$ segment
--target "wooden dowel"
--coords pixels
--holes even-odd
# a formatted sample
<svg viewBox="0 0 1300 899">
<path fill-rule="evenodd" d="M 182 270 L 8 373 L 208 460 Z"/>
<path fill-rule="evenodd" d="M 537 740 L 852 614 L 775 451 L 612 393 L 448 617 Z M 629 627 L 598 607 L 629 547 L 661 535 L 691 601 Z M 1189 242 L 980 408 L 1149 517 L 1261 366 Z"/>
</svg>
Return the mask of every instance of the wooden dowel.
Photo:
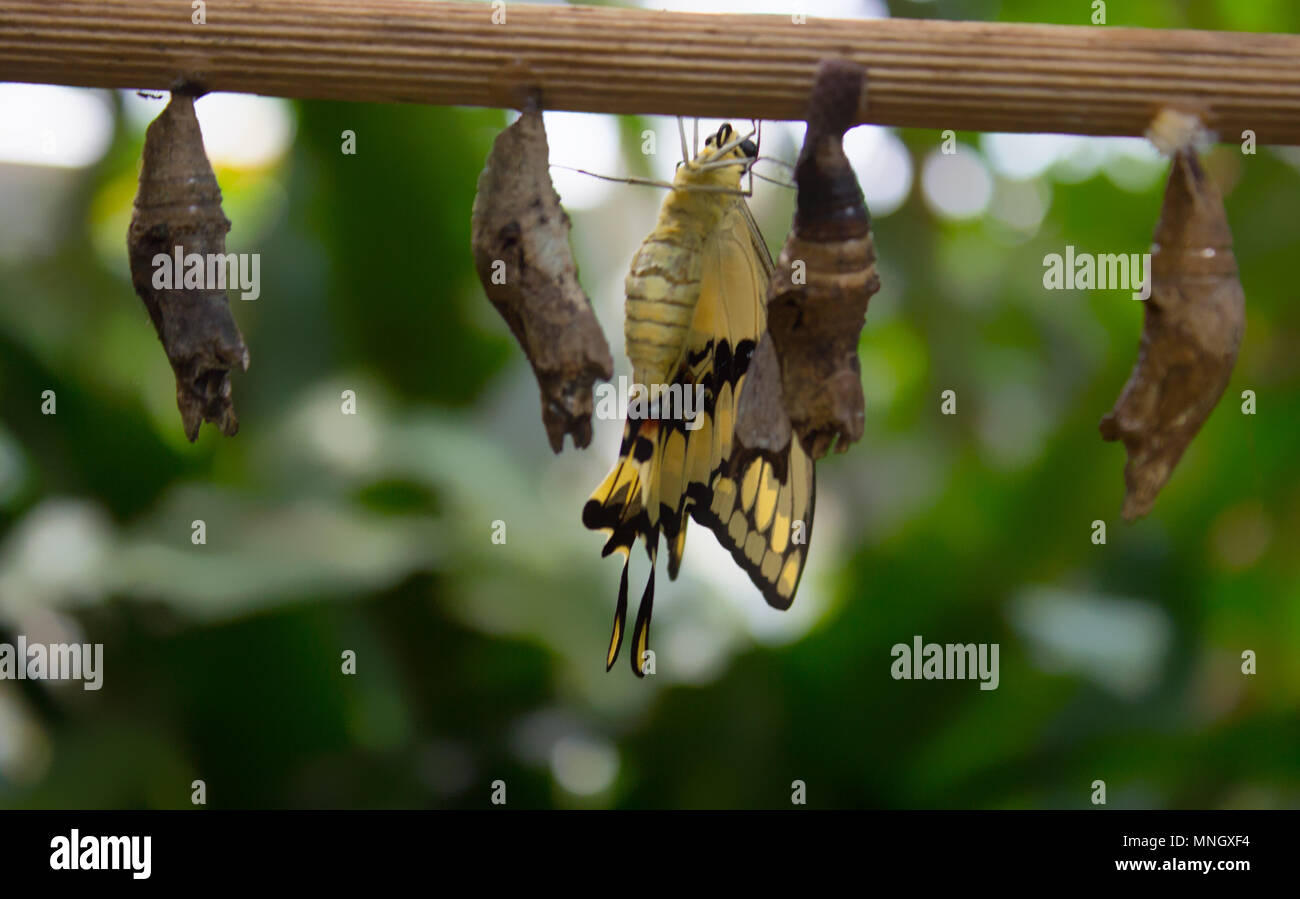
<svg viewBox="0 0 1300 899">
<path fill-rule="evenodd" d="M 505 3 L 505 24 L 493 24 L 494 4 L 413 0 L 214 0 L 206 5 L 207 24 L 192 25 L 190 3 L 177 0 L 0 0 L 0 80 L 101 87 L 165 90 L 185 79 L 211 90 L 318 99 L 514 107 L 528 86 L 540 86 L 546 108 L 578 111 L 772 119 L 800 119 L 818 60 L 840 54 L 866 65 L 870 92 L 860 120 L 881 124 L 959 130 L 1141 135 L 1159 107 L 1170 105 L 1196 112 L 1227 141 L 1251 129 L 1261 143 L 1300 144 L 1300 36 L 1091 26 L 1059 26 L 919 20 L 808 20 L 798 25 L 788 16 L 721 15 Z"/>
</svg>

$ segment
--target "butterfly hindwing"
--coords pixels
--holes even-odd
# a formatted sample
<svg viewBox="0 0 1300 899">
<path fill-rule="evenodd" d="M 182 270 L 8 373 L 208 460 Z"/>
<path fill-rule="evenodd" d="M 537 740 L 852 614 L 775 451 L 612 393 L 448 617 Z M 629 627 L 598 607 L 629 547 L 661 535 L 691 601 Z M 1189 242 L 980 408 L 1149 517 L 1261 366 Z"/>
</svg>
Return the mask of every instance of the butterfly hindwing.
<svg viewBox="0 0 1300 899">
<path fill-rule="evenodd" d="M 759 589 L 768 603 L 779 610 L 791 606 L 802 574 L 811 533 L 815 502 L 815 481 L 812 461 L 795 439 L 792 443 L 784 481 L 770 463 L 757 457 L 740 470 L 718 472 L 708 491 L 690 511 L 694 519 L 711 530 Z"/>
</svg>

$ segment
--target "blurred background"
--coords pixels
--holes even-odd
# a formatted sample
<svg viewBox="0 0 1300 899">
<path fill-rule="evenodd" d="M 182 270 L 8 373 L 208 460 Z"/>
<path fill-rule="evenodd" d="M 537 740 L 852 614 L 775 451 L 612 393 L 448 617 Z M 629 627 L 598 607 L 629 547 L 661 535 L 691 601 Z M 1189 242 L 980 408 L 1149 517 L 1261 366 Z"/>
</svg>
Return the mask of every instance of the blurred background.
<svg viewBox="0 0 1300 899">
<path fill-rule="evenodd" d="M 549 452 L 530 368 L 478 286 L 469 250 L 469 216 L 477 177 L 505 111 L 318 103 L 212 94 L 196 105 L 232 225 L 227 250 L 262 255 L 260 299 L 231 302 L 252 360 L 233 380 L 240 435 L 184 441 L 170 368 L 128 275 L 125 241 L 145 128 L 166 101 L 116 92 L 3 84 L 0 100 L 0 641 L 103 643 L 103 686 L 0 680 L 0 807 L 190 807 L 192 781 L 205 781 L 209 807 L 487 807 L 493 780 L 505 780 L 510 807 L 789 807 L 792 780 L 805 781 L 809 807 L 1091 807 L 1092 781 L 1105 780 L 1109 807 L 1297 807 L 1300 803 L 1300 338 L 1300 148 L 1262 147 L 1248 156 L 1230 134 L 1204 160 L 1225 196 L 1248 303 L 1247 336 L 1229 389 L 1145 521 L 1122 523 L 1124 450 L 1097 435 L 1134 362 L 1143 308 L 1124 291 L 1044 291 L 1045 254 L 1147 252 L 1167 166 L 1143 140 L 956 133 L 954 155 L 940 153 L 941 132 L 859 127 L 847 142 L 873 214 L 883 290 L 872 300 L 860 346 L 867 415 L 865 440 L 822 464 L 808 570 L 792 610 L 774 612 L 704 529 L 693 527 L 679 581 L 660 580 L 653 635 L 658 674 L 638 682 L 622 658 L 608 675 L 603 664 L 620 567 L 580 523 L 581 505 L 615 459 L 621 422 L 599 422 L 590 449 Z M 573 220 L 572 248 L 623 375 L 622 278 L 662 199 L 662 191 L 554 170 L 556 185 Z M 547 114 L 552 162 L 612 175 L 666 177 L 680 155 L 674 119 Z M 1300 8 L 1283 2 L 1163 1 L 1110 7 L 1109 25 L 1296 32 Z M 1080 24 L 1091 12 L 1048 1 L 842 2 L 794 4 L 809 15 L 941 17 Z M 1000 643 L 1000 683 L 892 680 L 890 646 L 924 641 Z M 775 254 L 790 224 L 794 192 L 759 181 L 752 204 Z M 803 126 L 765 123 L 762 155 L 794 161 Z M 743 11 L 789 13 L 792 5 L 745 2 Z M 958 414 L 940 415 L 940 392 L 956 390 Z M 632 569 L 634 599 L 648 571 L 639 551 Z M 1242 390 L 1256 391 L 1258 414 L 1242 415 Z M 191 544 L 193 520 L 206 521 L 207 545 Z M 57 414 L 42 415 L 42 390 L 56 391 Z M 341 414 L 342 391 L 355 390 L 357 415 Z M 1093 520 L 1107 522 L 1107 545 L 1092 544 Z M 736 3 L 678 3 L 673 8 L 736 9 Z M 1241 673 L 1243 651 L 1257 653 L 1258 674 Z M 345 130 L 356 132 L 356 155 L 341 153 Z"/>
</svg>

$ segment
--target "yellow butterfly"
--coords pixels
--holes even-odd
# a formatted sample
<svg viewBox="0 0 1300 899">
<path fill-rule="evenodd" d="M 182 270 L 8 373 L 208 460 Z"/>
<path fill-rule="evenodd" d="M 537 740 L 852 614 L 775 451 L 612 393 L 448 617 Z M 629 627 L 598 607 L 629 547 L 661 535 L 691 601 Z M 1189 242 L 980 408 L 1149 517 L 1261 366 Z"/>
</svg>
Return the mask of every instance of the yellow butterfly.
<svg viewBox="0 0 1300 899">
<path fill-rule="evenodd" d="M 738 467 L 733 458 L 735 412 L 755 347 L 766 328 L 766 296 L 773 269 L 771 257 L 739 188 L 741 179 L 758 155 L 754 143 L 724 124 L 696 157 L 680 164 L 656 225 L 635 256 L 626 283 L 625 339 L 635 385 L 681 385 L 681 389 L 703 387 L 704 404 L 696 419 L 628 415 L 617 463 L 583 507 L 584 526 L 609 534 L 602 555 L 623 552 L 625 559 L 606 666 L 612 669 L 625 635 L 630 551 L 638 538 L 644 540 L 652 567 L 634 626 L 632 669 L 643 677 L 653 604 L 656 557 L 661 530 L 667 540 L 669 577 L 675 579 L 681 565 L 688 515 L 710 530 L 749 575 L 770 605 L 783 610 L 791 605 L 804 567 L 815 499 L 814 465 L 795 438 L 778 469 L 759 458 Z"/>
</svg>

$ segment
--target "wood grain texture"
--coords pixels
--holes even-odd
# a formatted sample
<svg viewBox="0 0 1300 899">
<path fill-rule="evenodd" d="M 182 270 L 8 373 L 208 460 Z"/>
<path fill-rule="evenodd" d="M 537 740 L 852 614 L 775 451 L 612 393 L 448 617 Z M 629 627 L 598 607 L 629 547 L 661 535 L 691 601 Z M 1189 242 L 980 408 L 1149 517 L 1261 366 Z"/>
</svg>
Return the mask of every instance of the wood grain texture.
<svg viewBox="0 0 1300 899">
<path fill-rule="evenodd" d="M 168 0 L 0 0 L 0 80 L 117 88 L 168 89 L 183 79 L 209 90 L 334 100 L 516 107 L 529 86 L 542 89 L 545 108 L 577 111 L 775 119 L 800 119 L 818 61 L 838 55 L 865 65 L 870 89 L 860 122 L 958 130 L 1140 135 L 1161 106 L 1186 107 L 1227 140 L 1251 128 L 1261 143 L 1300 144 L 1300 36 L 1175 30 L 906 20 L 809 20 L 796 25 L 786 16 L 715 15 L 626 9 L 506 4 L 506 24 L 494 25 L 491 4 L 405 0 L 225 0 L 209 3 L 207 25 L 191 25 L 189 4 Z"/>
</svg>

